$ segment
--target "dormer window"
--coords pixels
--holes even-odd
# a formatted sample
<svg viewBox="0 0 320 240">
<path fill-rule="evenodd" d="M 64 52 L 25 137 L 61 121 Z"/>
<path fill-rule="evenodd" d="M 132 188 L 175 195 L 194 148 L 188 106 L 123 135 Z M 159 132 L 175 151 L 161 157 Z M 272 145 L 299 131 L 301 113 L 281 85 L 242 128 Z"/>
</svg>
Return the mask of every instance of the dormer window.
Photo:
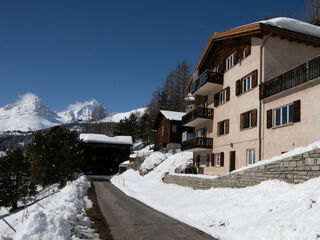
<svg viewBox="0 0 320 240">
<path fill-rule="evenodd" d="M 231 54 L 226 60 L 226 70 L 227 70 L 234 66 L 234 54 Z"/>
</svg>

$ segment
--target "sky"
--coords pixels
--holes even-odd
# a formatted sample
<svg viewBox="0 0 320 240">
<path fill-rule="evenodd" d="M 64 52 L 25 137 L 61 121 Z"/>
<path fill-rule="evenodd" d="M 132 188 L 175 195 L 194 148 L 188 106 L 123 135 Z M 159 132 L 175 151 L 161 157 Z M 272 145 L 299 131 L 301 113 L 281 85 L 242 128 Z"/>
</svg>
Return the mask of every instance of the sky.
<svg viewBox="0 0 320 240">
<path fill-rule="evenodd" d="M 95 99 L 106 107 L 108 112 L 122 112 L 145 106 L 150 102 L 154 90 L 162 85 L 168 75 L 181 61 L 187 60 L 194 69 L 210 37 L 214 33 L 263 19 L 266 14 L 274 16 L 286 16 L 289 10 L 293 18 L 302 19 L 306 4 L 304 0 L 270 0 L 266 1 L 248 0 L 237 1 L 191 0 L 136 1 L 78 0 L 20 0 L 0 1 L 0 106 L 15 102 L 22 95 L 28 92 L 36 94 L 46 106 L 56 111 L 66 110 L 69 104 Z"/>
</svg>

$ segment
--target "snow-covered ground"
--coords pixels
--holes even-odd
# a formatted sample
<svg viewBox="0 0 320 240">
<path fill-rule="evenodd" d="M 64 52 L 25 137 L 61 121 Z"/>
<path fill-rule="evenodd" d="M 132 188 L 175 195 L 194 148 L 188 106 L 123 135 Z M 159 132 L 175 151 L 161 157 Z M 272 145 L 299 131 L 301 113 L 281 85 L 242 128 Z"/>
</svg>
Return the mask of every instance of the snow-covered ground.
<svg viewBox="0 0 320 240">
<path fill-rule="evenodd" d="M 166 154 L 165 154 L 161 152 L 157 151 L 152 153 L 147 157 L 141 165 L 140 168 L 141 171 L 145 173 L 146 172 L 150 171 L 152 169 L 156 166 L 158 165 L 170 155 Z"/>
<path fill-rule="evenodd" d="M 3 221 L 0 221 L 0 240 L 7 240 L 11 239 L 18 240 L 54 240 L 99 239 L 97 234 L 91 228 L 91 224 L 90 220 L 86 215 L 85 209 L 91 207 L 92 203 L 86 196 L 87 189 L 90 187 L 90 183 L 85 176 L 81 176 L 77 180 L 70 182 L 60 191 L 38 202 L 41 206 L 34 204 L 28 208 L 28 217 L 25 219 L 26 212 L 22 210 L 5 218 L 17 231 L 15 234 Z"/>
<path fill-rule="evenodd" d="M 138 171 L 128 170 L 122 174 L 112 177 L 111 182 L 129 196 L 133 197 L 157 210 L 203 231 L 219 239 L 245 240 L 287 240 L 320 239 L 319 217 L 320 213 L 320 178 L 314 178 L 302 184 L 294 185 L 275 180 L 265 181 L 258 185 L 239 189 L 223 188 L 213 188 L 206 190 L 197 190 L 172 184 L 164 184 L 161 179 L 165 173 L 173 173 L 175 168 L 186 166 L 190 161 L 190 155 L 184 152 L 169 156 L 150 172 L 144 176 L 140 176 Z"/>
</svg>

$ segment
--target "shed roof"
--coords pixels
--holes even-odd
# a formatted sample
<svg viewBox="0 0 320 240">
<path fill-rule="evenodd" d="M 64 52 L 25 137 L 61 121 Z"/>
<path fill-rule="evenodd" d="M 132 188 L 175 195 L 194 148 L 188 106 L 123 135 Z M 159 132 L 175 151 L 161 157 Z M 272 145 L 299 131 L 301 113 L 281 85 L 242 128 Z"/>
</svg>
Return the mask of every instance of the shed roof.
<svg viewBox="0 0 320 240">
<path fill-rule="evenodd" d="M 84 134 L 80 134 L 80 140 L 81 140 L 86 143 L 101 143 L 110 144 L 127 145 L 131 145 L 133 144 L 132 137 L 130 136 L 120 136 L 110 137 L 103 134 L 97 134 L 88 133 Z"/>
</svg>

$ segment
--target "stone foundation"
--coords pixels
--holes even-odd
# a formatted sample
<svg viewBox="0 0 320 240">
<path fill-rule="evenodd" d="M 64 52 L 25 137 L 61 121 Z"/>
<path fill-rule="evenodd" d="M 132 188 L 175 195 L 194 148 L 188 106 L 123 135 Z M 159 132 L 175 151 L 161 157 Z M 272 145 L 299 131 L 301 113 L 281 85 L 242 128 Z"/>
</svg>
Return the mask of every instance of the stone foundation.
<svg viewBox="0 0 320 240">
<path fill-rule="evenodd" d="M 320 176 L 320 149 L 316 149 L 311 151 L 291 157 L 286 158 L 272 163 L 259 166 L 211 179 L 173 175 L 168 175 L 164 176 L 163 181 L 166 183 L 172 183 L 196 189 L 208 189 L 213 187 L 218 188 L 226 187 L 233 188 L 239 188 L 256 185 L 266 180 L 275 179 L 288 182 L 293 184 L 302 183 L 312 178 Z"/>
</svg>

